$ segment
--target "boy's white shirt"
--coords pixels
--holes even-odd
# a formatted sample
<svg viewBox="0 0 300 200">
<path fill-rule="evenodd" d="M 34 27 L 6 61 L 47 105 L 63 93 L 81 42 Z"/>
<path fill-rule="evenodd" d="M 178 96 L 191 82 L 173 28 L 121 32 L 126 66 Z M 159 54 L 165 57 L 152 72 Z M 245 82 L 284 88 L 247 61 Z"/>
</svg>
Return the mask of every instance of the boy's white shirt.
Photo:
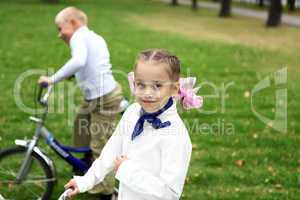
<svg viewBox="0 0 300 200">
<path fill-rule="evenodd" d="M 62 80 L 75 74 L 76 79 L 83 94 L 87 100 L 91 100 L 104 95 L 112 91 L 116 87 L 116 83 L 112 75 L 111 69 L 110 58 L 109 52 L 105 41 L 103 38 L 87 28 L 86 26 L 82 26 L 73 34 L 70 40 L 70 47 L 72 56 L 67 63 L 66 63 L 53 75 L 49 78 L 53 81 L 52 82 L 56 83 Z"/>
<path fill-rule="evenodd" d="M 126 110 L 115 131 L 103 149 L 99 158 L 95 160 L 92 166 L 84 176 L 75 176 L 74 178 L 79 188 L 80 192 L 84 192 L 91 189 L 95 185 L 102 181 L 107 173 L 114 169 L 115 160 L 122 155 L 127 155 L 128 159 L 123 162 L 116 173 L 116 179 L 120 180 L 118 200 L 175 200 L 179 199 L 182 192 L 188 168 L 191 155 L 192 147 L 188 132 L 177 112 L 175 103 L 158 117 L 163 122 L 170 121 L 171 125 L 167 127 L 159 129 L 154 129 L 149 123 L 145 121 L 143 132 L 132 141 L 131 136 L 134 127 L 140 115 L 141 106 L 137 103 L 134 103 Z"/>
</svg>

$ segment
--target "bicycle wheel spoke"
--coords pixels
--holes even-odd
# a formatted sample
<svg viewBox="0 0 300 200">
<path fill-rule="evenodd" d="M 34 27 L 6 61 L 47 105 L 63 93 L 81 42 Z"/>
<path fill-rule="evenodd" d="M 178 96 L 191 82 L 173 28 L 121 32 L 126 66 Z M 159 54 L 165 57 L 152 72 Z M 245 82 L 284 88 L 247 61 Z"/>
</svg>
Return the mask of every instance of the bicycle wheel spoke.
<svg viewBox="0 0 300 200">
<path fill-rule="evenodd" d="M 1 169 L 0 171 L 0 175 L 5 175 L 3 174 L 9 175 L 13 175 L 11 176 L 16 177 L 16 173 L 11 170 L 5 170 Z"/>
<path fill-rule="evenodd" d="M 53 178 L 50 178 L 52 179 L 44 179 L 30 180 L 26 180 L 22 183 L 42 183 L 53 182 L 57 179 Z"/>
<path fill-rule="evenodd" d="M 25 200 L 29 199 L 36 200 L 42 200 L 49 199 L 49 195 L 50 193 L 45 196 L 45 192 L 46 192 L 49 185 L 53 188 L 53 183 L 56 179 L 50 175 L 50 177 L 46 170 L 49 170 L 45 164 L 43 164 L 42 160 L 39 160 L 37 155 L 31 157 L 32 161 L 30 167 L 26 173 L 21 181 L 16 181 L 16 177 L 19 175 L 19 171 L 23 161 L 26 150 L 21 148 L 13 149 L 3 156 L 4 155 L 0 155 L 0 181 L 1 193 L 6 199 L 15 200 Z"/>
<path fill-rule="evenodd" d="M 28 187 L 28 191 L 32 194 L 35 196 L 33 197 L 40 197 L 40 195 L 34 192 L 29 188 Z"/>
</svg>

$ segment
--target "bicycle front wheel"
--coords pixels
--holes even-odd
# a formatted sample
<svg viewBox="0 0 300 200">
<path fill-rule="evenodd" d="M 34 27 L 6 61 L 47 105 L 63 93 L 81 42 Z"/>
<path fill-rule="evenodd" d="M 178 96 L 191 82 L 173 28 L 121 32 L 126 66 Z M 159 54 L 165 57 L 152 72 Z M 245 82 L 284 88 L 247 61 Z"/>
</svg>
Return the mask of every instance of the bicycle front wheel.
<svg viewBox="0 0 300 200">
<path fill-rule="evenodd" d="M 49 200 L 54 186 L 55 178 L 51 169 L 43 159 L 39 155 L 32 151 L 31 159 L 32 157 L 32 163 L 29 171 L 26 177 L 27 178 L 20 183 L 16 183 L 16 177 L 24 159 L 26 153 L 26 149 L 22 147 L 16 147 L 14 148 L 8 149 L 0 151 L 0 193 L 4 199 L 15 200 Z"/>
</svg>

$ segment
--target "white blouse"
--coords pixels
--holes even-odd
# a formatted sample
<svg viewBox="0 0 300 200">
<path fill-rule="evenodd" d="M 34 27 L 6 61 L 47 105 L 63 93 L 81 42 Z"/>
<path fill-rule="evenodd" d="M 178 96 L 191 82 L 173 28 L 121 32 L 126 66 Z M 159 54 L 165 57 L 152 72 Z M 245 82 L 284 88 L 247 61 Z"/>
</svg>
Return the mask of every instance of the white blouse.
<svg viewBox="0 0 300 200">
<path fill-rule="evenodd" d="M 122 155 L 127 155 L 128 159 L 123 162 L 116 173 L 116 178 L 120 181 L 118 200 L 176 200 L 180 198 L 183 188 L 188 168 L 191 155 L 192 147 L 188 132 L 177 112 L 175 103 L 167 110 L 157 117 L 163 122 L 170 121 L 171 125 L 165 128 L 155 129 L 145 120 L 143 132 L 132 141 L 131 136 L 135 125 L 140 115 L 141 106 L 137 103 L 134 103 L 126 110 L 115 131 L 103 149 L 99 158 L 95 160 L 92 166 L 84 176 L 74 176 L 75 180 L 81 193 L 91 189 L 94 185 L 102 181 L 107 173 L 114 169 L 114 160 Z"/>
</svg>

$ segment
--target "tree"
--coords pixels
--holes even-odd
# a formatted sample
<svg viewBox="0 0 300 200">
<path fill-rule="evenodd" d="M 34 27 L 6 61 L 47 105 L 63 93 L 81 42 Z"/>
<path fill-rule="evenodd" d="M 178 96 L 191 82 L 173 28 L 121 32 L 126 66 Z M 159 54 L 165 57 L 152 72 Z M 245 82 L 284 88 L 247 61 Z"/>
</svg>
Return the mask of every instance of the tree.
<svg viewBox="0 0 300 200">
<path fill-rule="evenodd" d="M 196 10 L 198 7 L 197 0 L 192 0 L 192 9 Z"/>
<path fill-rule="evenodd" d="M 221 0 L 221 7 L 219 15 L 221 17 L 227 17 L 231 15 L 231 0 Z"/>
<path fill-rule="evenodd" d="M 259 7 L 264 7 L 264 0 L 259 0 Z"/>
<path fill-rule="evenodd" d="M 282 7 L 282 5 L 281 0 L 270 0 L 270 6 L 269 10 L 268 17 L 266 24 L 267 27 L 275 27 L 280 25 L 281 23 Z"/>
<path fill-rule="evenodd" d="M 51 3 L 59 3 L 59 0 L 43 0 L 44 2 Z"/>
<path fill-rule="evenodd" d="M 293 0 L 287 0 L 288 8 L 289 11 L 295 11 L 295 2 L 297 1 Z"/>
<path fill-rule="evenodd" d="M 176 0 L 172 0 L 171 3 L 171 5 L 175 6 L 178 5 L 178 1 Z"/>
</svg>

